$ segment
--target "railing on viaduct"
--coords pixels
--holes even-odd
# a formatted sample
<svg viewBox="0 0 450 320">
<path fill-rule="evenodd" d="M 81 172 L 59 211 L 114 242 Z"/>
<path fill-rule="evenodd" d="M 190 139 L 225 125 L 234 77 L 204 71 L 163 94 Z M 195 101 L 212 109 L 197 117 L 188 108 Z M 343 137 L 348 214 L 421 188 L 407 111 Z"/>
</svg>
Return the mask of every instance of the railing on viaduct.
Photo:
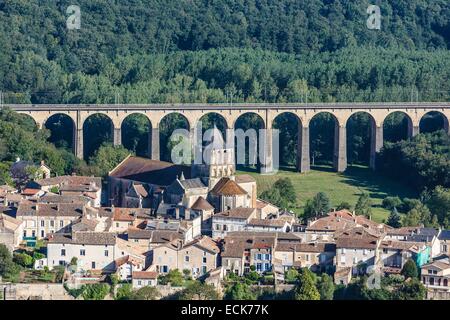
<svg viewBox="0 0 450 320">
<path fill-rule="evenodd" d="M 449 133 L 450 111 L 450 103 L 444 102 L 428 103 L 316 103 L 301 104 L 295 103 L 265 104 L 256 103 L 252 104 L 156 104 L 136 105 L 110 104 L 106 105 L 90 104 L 75 105 L 67 104 L 29 105 L 6 105 L 17 112 L 31 116 L 39 127 L 43 127 L 50 117 L 59 114 L 67 115 L 73 122 L 73 137 L 74 153 L 82 159 L 84 155 L 84 138 L 83 130 L 85 122 L 89 117 L 95 114 L 103 114 L 111 120 L 113 131 L 113 141 L 115 145 L 121 145 L 122 125 L 127 117 L 133 114 L 141 114 L 147 117 L 152 129 L 149 144 L 150 158 L 158 160 L 160 156 L 159 127 L 162 120 L 170 114 L 176 113 L 180 114 L 186 119 L 189 128 L 192 132 L 203 116 L 207 114 L 214 113 L 222 117 L 228 129 L 234 129 L 237 120 L 245 114 L 252 113 L 257 114 L 270 134 L 275 119 L 282 114 L 287 113 L 295 115 L 299 124 L 299 130 L 297 148 L 297 165 L 300 172 L 310 171 L 309 125 L 312 119 L 317 115 L 324 112 L 330 113 L 335 119 L 334 165 L 336 170 L 342 172 L 347 168 L 346 126 L 348 119 L 356 113 L 363 112 L 371 116 L 371 143 L 370 166 L 374 169 L 376 154 L 383 146 L 383 123 L 390 114 L 396 112 L 403 112 L 408 118 L 408 136 L 414 136 L 420 132 L 420 123 L 424 116 L 432 111 L 442 114 L 444 121 L 444 128 Z M 265 139 L 265 143 L 271 144 L 271 139 Z M 266 172 L 271 170 L 266 168 Z"/>
</svg>

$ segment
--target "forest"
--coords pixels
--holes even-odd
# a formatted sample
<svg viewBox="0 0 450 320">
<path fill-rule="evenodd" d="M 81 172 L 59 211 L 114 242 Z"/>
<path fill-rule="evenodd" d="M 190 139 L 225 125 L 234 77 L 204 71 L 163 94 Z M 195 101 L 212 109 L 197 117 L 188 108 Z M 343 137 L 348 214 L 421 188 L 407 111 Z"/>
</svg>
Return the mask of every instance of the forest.
<svg viewBox="0 0 450 320">
<path fill-rule="evenodd" d="M 309 102 L 450 101 L 450 2 L 446 0 L 353 1 L 349 0 L 131 0 L 78 0 L 81 13 L 81 29 L 69 30 L 66 25 L 70 1 L 4 0 L 0 3 L 0 104 L 27 103 L 93 103 L 262 102 Z M 111 122 L 102 116 L 93 116 L 87 120 L 84 132 L 89 137 L 83 161 L 74 157 L 72 137 L 73 125 L 66 117 L 52 117 L 41 131 L 27 118 L 3 108 L 0 112 L 0 184 L 10 182 L 7 168 L 17 157 L 36 162 L 44 160 L 51 166 L 55 174 L 92 174 L 104 176 L 118 161 L 131 152 L 141 156 L 149 156 L 150 124 L 143 117 L 129 116 L 122 127 L 122 146 L 112 146 Z M 404 181 L 423 194 L 424 203 L 439 186 L 448 188 L 449 139 L 439 130 L 446 127 L 441 114 L 428 114 L 420 124 L 421 135 L 408 140 L 406 116 L 394 112 L 384 123 L 385 146 L 379 156 L 383 164 L 379 169 L 382 174 Z M 330 114 L 319 114 L 310 124 L 311 161 L 314 166 L 331 165 L 335 119 Z M 371 120 L 368 114 L 358 113 L 351 117 L 347 125 L 347 152 L 349 165 L 368 165 Z M 286 114 L 276 119 L 274 127 L 280 130 L 281 166 L 292 169 L 295 165 L 298 123 L 291 115 Z M 166 117 L 160 125 L 161 160 L 170 160 L 170 134 L 175 128 L 186 127 L 186 123 L 181 116 Z M 366 25 L 368 4 L 380 5 L 382 22 L 381 30 L 369 30 Z M 260 127 L 261 123 L 254 115 L 240 118 L 236 126 L 243 129 Z M 216 125 L 221 131 L 225 127 L 219 118 L 208 116 L 202 118 L 204 129 Z M 443 215 L 437 215 L 440 223 L 447 223 Z"/>
</svg>

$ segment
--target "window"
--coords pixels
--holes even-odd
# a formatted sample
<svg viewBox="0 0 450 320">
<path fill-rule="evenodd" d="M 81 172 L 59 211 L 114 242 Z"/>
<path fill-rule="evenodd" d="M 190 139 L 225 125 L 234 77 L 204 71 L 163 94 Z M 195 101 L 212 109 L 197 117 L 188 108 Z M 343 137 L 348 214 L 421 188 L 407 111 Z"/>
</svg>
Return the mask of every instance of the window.
<svg viewBox="0 0 450 320">
<path fill-rule="evenodd" d="M 356 264 L 358 262 L 357 257 L 353 257 L 353 264 Z"/>
<path fill-rule="evenodd" d="M 257 263 L 256 268 L 257 271 L 262 271 L 262 265 L 263 267 L 262 263 Z"/>
<path fill-rule="evenodd" d="M 216 230 L 219 231 L 220 229 L 220 225 L 218 224 L 216 224 Z"/>
<path fill-rule="evenodd" d="M 204 266 L 202 268 L 202 274 L 203 274 L 207 273 L 207 268 L 208 267 Z"/>
<path fill-rule="evenodd" d="M 428 274 L 432 274 L 432 270 L 428 270 Z"/>
<path fill-rule="evenodd" d="M 346 253 L 346 249 L 344 248 L 342 248 L 341 251 L 342 254 L 345 254 Z"/>
<path fill-rule="evenodd" d="M 53 227 L 54 227 L 54 220 L 51 220 L 50 222 L 50 226 Z"/>
<path fill-rule="evenodd" d="M 27 233 L 25 229 L 23 232 L 23 237 L 25 238 L 27 235 Z"/>
<path fill-rule="evenodd" d="M 141 286 L 142 282 L 141 280 L 138 280 L 138 285 Z"/>
<path fill-rule="evenodd" d="M 117 229 L 119 227 L 119 223 L 117 221 L 116 225 Z"/>
<path fill-rule="evenodd" d="M 91 269 L 95 269 L 96 267 L 96 263 L 93 261 L 91 264 Z"/>
<path fill-rule="evenodd" d="M 162 266 L 162 271 L 163 273 L 167 273 L 169 270 L 168 266 L 167 265 L 163 265 L 165 266 Z"/>
<path fill-rule="evenodd" d="M 32 237 L 34 238 L 36 235 L 36 231 L 34 230 L 32 230 Z"/>
<path fill-rule="evenodd" d="M 64 221 L 61 220 L 60 223 L 60 227 L 64 227 Z"/>
<path fill-rule="evenodd" d="M 85 256 L 85 249 L 80 249 L 80 256 Z"/>
<path fill-rule="evenodd" d="M 368 252 L 367 249 L 363 249 L 363 255 L 367 255 Z"/>
<path fill-rule="evenodd" d="M 206 264 L 207 263 L 207 259 L 208 258 L 204 257 L 203 256 L 202 263 Z"/>
<path fill-rule="evenodd" d="M 43 220 L 41 220 L 41 227 L 45 227 L 45 221 Z"/>
<path fill-rule="evenodd" d="M 104 253 L 105 257 L 108 257 L 109 253 L 108 250 L 105 250 Z"/>
<path fill-rule="evenodd" d="M 269 263 L 265 263 L 264 270 L 268 271 L 271 270 L 271 267 Z"/>
<path fill-rule="evenodd" d="M 430 285 L 434 285 L 434 278 L 432 277 L 430 277 L 429 281 Z"/>
<path fill-rule="evenodd" d="M 189 262 L 189 256 L 185 256 L 185 262 Z"/>
<path fill-rule="evenodd" d="M 442 249 L 443 247 L 443 250 L 442 250 L 445 254 L 447 251 L 447 245 L 443 245 Z"/>
<path fill-rule="evenodd" d="M 223 227 L 223 231 L 227 231 L 227 225 L 224 225 Z"/>
<path fill-rule="evenodd" d="M 66 254 L 66 250 L 65 249 L 61 249 L 61 256 L 65 256 Z"/>
</svg>

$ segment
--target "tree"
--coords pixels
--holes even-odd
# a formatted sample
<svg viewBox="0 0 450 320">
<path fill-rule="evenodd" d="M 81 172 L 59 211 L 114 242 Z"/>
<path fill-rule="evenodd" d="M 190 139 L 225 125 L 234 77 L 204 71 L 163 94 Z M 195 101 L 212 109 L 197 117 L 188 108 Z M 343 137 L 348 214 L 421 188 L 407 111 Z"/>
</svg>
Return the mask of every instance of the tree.
<svg viewBox="0 0 450 320">
<path fill-rule="evenodd" d="M 180 292 L 179 296 L 179 300 L 218 300 L 219 296 L 214 286 L 197 281 L 188 284 L 188 285 L 185 289 Z"/>
<path fill-rule="evenodd" d="M 135 300 L 157 300 L 161 295 L 157 288 L 148 286 L 146 286 L 139 289 L 134 293 L 133 298 Z"/>
<path fill-rule="evenodd" d="M 122 285 L 118 287 L 117 292 L 115 298 L 117 300 L 131 300 L 134 296 L 132 285 L 128 283 L 124 284 L 122 284 Z"/>
<path fill-rule="evenodd" d="M 256 295 L 247 284 L 239 282 L 236 282 L 227 289 L 225 295 L 225 299 L 230 300 L 256 300 L 257 296 Z"/>
<path fill-rule="evenodd" d="M 372 202 L 368 193 L 363 192 L 359 197 L 356 205 L 355 206 L 355 213 L 358 215 L 363 215 L 369 218 L 371 217 L 372 210 L 371 212 L 371 210 Z"/>
<path fill-rule="evenodd" d="M 306 219 L 323 215 L 329 212 L 331 207 L 330 201 L 327 195 L 323 192 L 318 192 L 312 199 L 308 199 L 305 205 L 304 212 L 304 218 Z"/>
<path fill-rule="evenodd" d="M 297 282 L 299 276 L 299 272 L 295 268 L 291 268 L 285 272 L 285 281 L 289 283 L 293 283 Z"/>
<path fill-rule="evenodd" d="M 387 197 L 383 199 L 382 204 L 382 205 L 385 209 L 390 210 L 392 211 L 394 208 L 398 209 L 402 204 L 402 202 L 400 198 L 398 197 Z"/>
<path fill-rule="evenodd" d="M 334 283 L 332 277 L 327 274 L 323 274 L 319 279 L 318 283 L 317 284 L 317 288 L 320 294 L 320 299 L 323 300 L 333 300 L 334 289 L 335 289 Z"/>
<path fill-rule="evenodd" d="M 424 300 L 426 297 L 426 289 L 422 283 L 417 279 L 410 279 L 409 281 L 405 281 L 402 285 L 393 292 L 393 299 L 398 300 Z"/>
<path fill-rule="evenodd" d="M 299 283 L 295 289 L 295 300 L 320 300 L 321 297 L 319 292 L 316 287 L 313 276 L 307 268 L 303 269 L 299 276 Z"/>
<path fill-rule="evenodd" d="M 287 177 L 286 178 L 282 178 L 277 180 L 274 184 L 273 186 L 280 191 L 280 194 L 282 198 L 286 201 L 287 205 L 290 205 L 295 204 L 296 200 L 296 193 L 293 185 L 291 180 Z"/>
<path fill-rule="evenodd" d="M 345 201 L 344 201 L 340 203 L 336 208 L 337 211 L 342 210 L 351 210 L 352 208 L 351 204 Z"/>
<path fill-rule="evenodd" d="M 99 175 L 105 176 L 121 162 L 131 153 L 122 146 L 115 146 L 108 144 L 103 144 L 95 153 L 90 159 L 90 165 L 99 168 Z"/>
<path fill-rule="evenodd" d="M 413 260 L 409 259 L 404 265 L 401 271 L 401 273 L 406 279 L 409 278 L 415 279 L 418 278 L 418 269 L 416 264 Z"/>
<path fill-rule="evenodd" d="M 33 262 L 33 257 L 25 253 L 14 253 L 13 261 L 19 265 L 20 265 L 23 267 L 28 267 L 28 268 L 33 266 L 34 260 Z"/>
<path fill-rule="evenodd" d="M 439 223 L 443 225 L 445 221 L 450 219 L 450 189 L 447 189 L 441 186 L 437 186 L 429 195 L 425 195 L 425 203 L 429 209 L 432 215 L 436 215 Z M 450 225 L 445 225 L 445 227 L 450 227 Z"/>
<path fill-rule="evenodd" d="M 95 284 L 90 284 L 86 285 L 83 291 L 82 296 L 84 300 L 104 300 L 110 290 L 108 285 L 103 283 L 99 283 Z"/>
<path fill-rule="evenodd" d="M 394 228 L 400 228 L 401 226 L 401 217 L 397 211 L 396 207 L 394 206 L 388 218 L 387 225 L 388 225 Z"/>
<path fill-rule="evenodd" d="M 0 244 L 0 276 L 6 276 L 6 277 L 15 275 L 19 272 L 18 268 L 13 261 L 13 258 L 9 250 L 4 244 Z"/>
</svg>

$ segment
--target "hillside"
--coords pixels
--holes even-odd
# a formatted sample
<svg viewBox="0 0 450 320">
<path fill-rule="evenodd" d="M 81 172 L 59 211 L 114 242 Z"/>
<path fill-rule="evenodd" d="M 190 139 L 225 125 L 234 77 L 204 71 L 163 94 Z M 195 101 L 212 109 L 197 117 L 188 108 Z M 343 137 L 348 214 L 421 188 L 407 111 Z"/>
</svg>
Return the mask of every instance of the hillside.
<svg viewBox="0 0 450 320">
<path fill-rule="evenodd" d="M 409 101 L 412 95 L 420 100 L 447 100 L 449 93 L 450 3 L 446 0 L 403 0 L 379 2 L 382 12 L 382 27 L 380 31 L 370 30 L 366 27 L 368 1 L 290 0 L 135 0 L 131 1 L 81 0 L 77 2 L 81 9 L 81 30 L 67 30 L 66 25 L 68 1 L 28 1 L 5 0 L 0 3 L 0 88 L 4 93 L 5 102 L 15 103 L 93 103 L 114 102 L 117 95 L 126 103 L 171 102 L 225 102 L 230 95 L 236 101 L 304 101 L 308 95 L 308 101 Z"/>
</svg>

